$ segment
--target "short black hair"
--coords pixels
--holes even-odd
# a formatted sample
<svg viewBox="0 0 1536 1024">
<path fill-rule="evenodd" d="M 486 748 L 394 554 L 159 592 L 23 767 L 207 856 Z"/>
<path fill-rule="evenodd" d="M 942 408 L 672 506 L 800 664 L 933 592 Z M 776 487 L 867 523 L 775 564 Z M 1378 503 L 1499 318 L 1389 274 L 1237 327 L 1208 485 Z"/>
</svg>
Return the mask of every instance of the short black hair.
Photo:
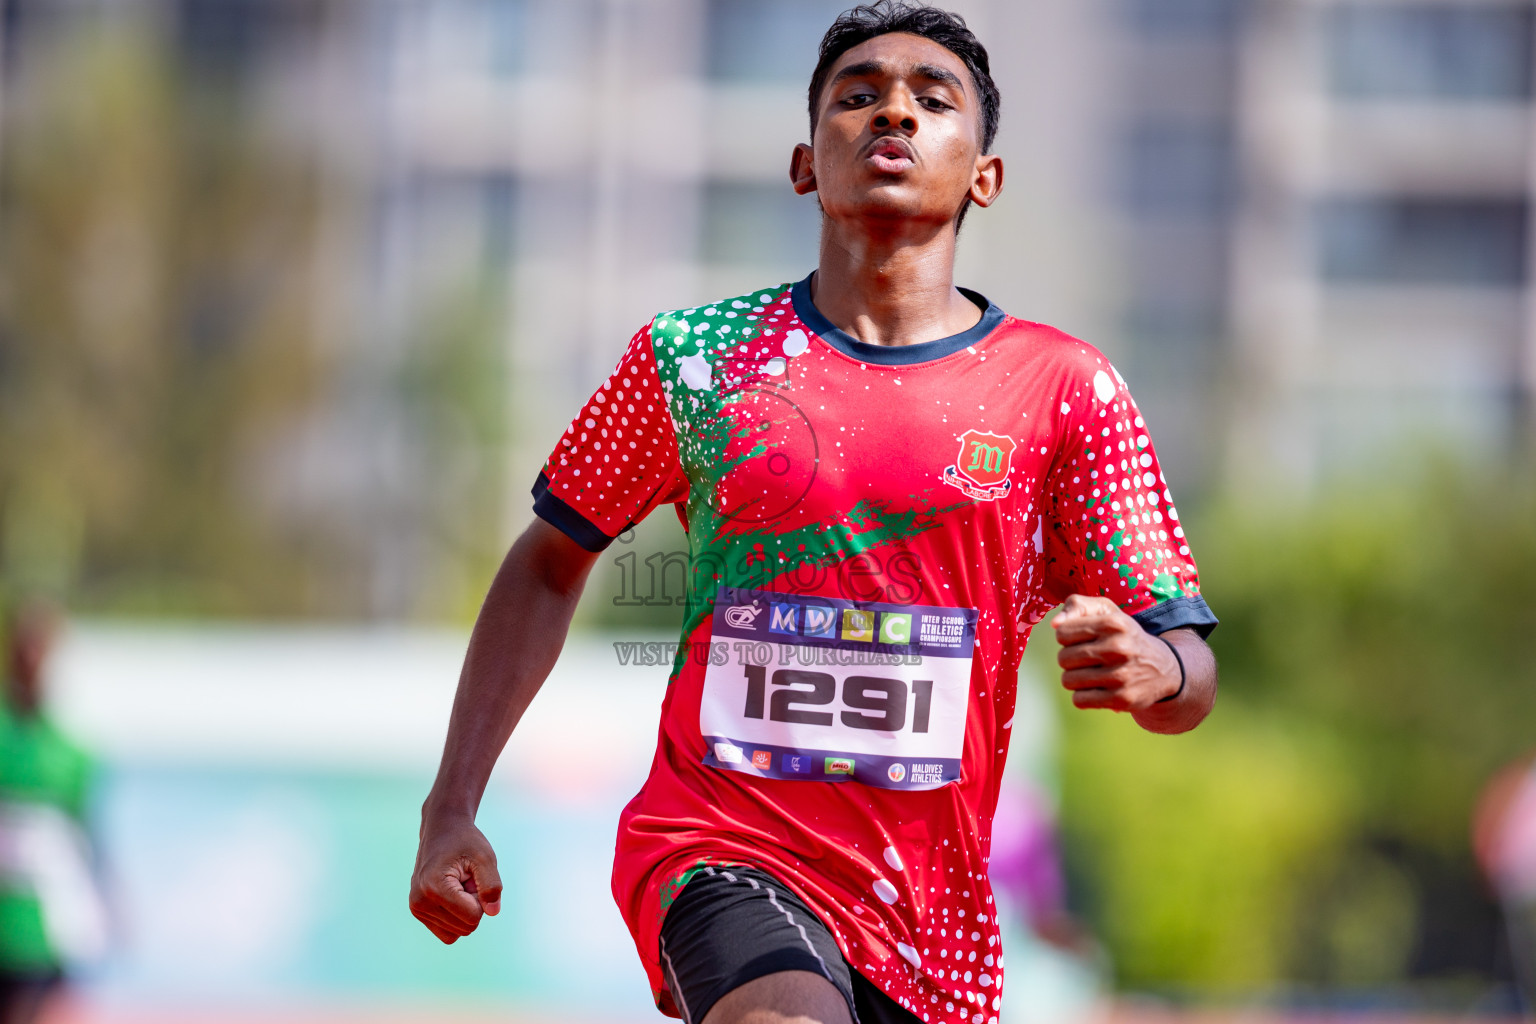
<svg viewBox="0 0 1536 1024">
<path fill-rule="evenodd" d="M 904 0 L 877 0 L 873 3 L 859 5 L 838 16 L 821 41 L 817 63 L 808 89 L 808 104 L 812 137 L 816 128 L 819 100 L 832 66 L 842 54 L 870 39 L 890 33 L 909 33 L 929 39 L 954 53 L 967 66 L 979 94 L 981 119 L 981 151 L 988 154 L 995 138 L 1000 118 L 1000 94 L 991 76 L 987 51 L 960 15 L 934 7 L 909 3 Z"/>
</svg>

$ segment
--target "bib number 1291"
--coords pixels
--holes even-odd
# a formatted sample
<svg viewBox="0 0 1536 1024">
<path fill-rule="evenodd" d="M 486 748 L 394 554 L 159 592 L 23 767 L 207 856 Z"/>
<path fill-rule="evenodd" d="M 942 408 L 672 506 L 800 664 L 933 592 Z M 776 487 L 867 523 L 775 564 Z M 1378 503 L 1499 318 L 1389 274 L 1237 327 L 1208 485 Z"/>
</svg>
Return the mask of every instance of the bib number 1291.
<svg viewBox="0 0 1536 1024">
<path fill-rule="evenodd" d="M 699 728 L 707 748 L 703 762 L 721 769 L 792 781 L 857 782 L 889 789 L 932 789 L 959 780 L 970 697 L 976 614 L 975 609 L 892 605 L 722 587 L 717 597 L 711 639 L 737 654 L 729 662 L 707 664 L 700 701 Z"/>
<path fill-rule="evenodd" d="M 775 669 L 771 674 L 766 666 L 749 664 L 742 666 L 747 681 L 743 718 L 761 720 L 767 717 L 769 721 L 814 726 L 832 726 L 836 720 L 849 729 L 899 733 L 907 726 L 910 703 L 911 733 L 929 733 L 933 688 L 933 679 L 916 679 L 909 685 L 902 679 L 858 674 L 848 675 L 841 684 L 841 710 L 836 712 L 807 710 L 835 704 L 839 689 L 836 677 L 828 673 L 798 669 Z"/>
</svg>

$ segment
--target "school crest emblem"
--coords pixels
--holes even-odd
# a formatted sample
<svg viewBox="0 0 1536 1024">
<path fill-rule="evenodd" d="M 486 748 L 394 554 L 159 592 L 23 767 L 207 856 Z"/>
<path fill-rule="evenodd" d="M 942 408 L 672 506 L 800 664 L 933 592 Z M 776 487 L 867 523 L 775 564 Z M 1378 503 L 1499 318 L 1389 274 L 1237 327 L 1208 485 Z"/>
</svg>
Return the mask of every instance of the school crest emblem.
<svg viewBox="0 0 1536 1024">
<path fill-rule="evenodd" d="M 954 463 L 943 470 L 944 482 L 959 489 L 968 496 L 977 500 L 995 500 L 1008 494 L 1011 489 L 1011 482 L 1008 478 L 1011 467 L 1011 457 L 1018 444 L 1010 437 L 971 429 L 961 435 L 959 452 Z"/>
</svg>

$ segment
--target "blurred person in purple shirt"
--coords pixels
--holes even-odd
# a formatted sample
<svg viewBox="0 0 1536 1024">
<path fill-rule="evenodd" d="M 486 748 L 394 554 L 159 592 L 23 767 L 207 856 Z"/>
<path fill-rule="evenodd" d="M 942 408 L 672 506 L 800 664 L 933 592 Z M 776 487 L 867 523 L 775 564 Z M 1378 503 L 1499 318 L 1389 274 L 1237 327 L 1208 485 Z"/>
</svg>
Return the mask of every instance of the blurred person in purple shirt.
<svg viewBox="0 0 1536 1024">
<path fill-rule="evenodd" d="M 995 888 L 1022 917 L 1033 935 L 1057 948 L 1077 954 L 1092 954 L 1092 939 L 1067 909 L 1065 884 L 1053 814 L 1047 799 L 1036 785 L 1005 776 L 993 822 L 992 847 L 989 874 Z"/>
</svg>

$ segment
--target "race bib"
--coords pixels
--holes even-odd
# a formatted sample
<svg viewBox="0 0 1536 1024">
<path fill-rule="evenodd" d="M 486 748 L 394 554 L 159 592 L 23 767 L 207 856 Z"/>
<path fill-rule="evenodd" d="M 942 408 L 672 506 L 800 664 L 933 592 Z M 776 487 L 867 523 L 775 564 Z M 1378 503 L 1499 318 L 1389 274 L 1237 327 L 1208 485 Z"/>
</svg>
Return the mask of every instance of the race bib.
<svg viewBox="0 0 1536 1024">
<path fill-rule="evenodd" d="M 857 782 L 884 788 L 918 790 L 939 788 L 960 778 L 977 613 L 975 609 L 859 602 L 723 587 L 718 592 L 712 622 L 712 649 L 728 656 L 712 659 L 705 673 L 699 725 L 708 750 L 703 762 L 717 768 L 786 780 Z"/>
</svg>

